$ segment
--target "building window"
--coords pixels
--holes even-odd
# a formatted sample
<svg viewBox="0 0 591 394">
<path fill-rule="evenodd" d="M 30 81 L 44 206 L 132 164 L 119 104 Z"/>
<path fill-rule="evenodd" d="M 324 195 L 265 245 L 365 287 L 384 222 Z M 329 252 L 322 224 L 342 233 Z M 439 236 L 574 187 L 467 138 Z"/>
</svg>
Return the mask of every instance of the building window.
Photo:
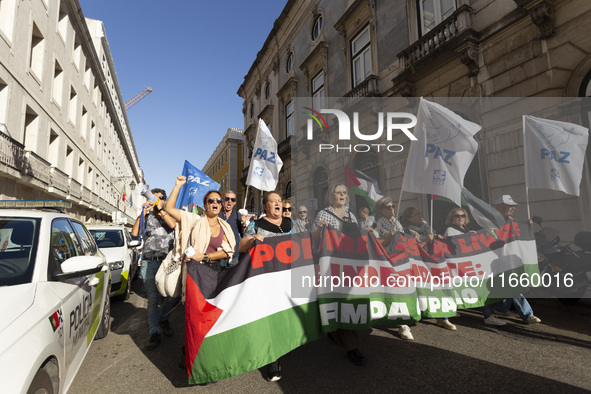
<svg viewBox="0 0 591 394">
<path fill-rule="evenodd" d="M 252 103 L 251 102 L 250 107 L 249 115 L 251 119 L 254 117 L 254 104 Z"/>
<path fill-rule="evenodd" d="M 371 59 L 369 26 L 366 26 L 351 42 L 352 64 L 352 69 L 353 87 L 357 86 L 367 78 L 371 73 Z"/>
<path fill-rule="evenodd" d="M 420 13 L 421 36 L 424 35 L 447 18 L 453 14 L 457 7 L 455 0 L 418 0 L 418 6 Z"/>
<path fill-rule="evenodd" d="M 285 70 L 286 70 L 286 73 L 290 73 L 292 71 L 293 65 L 294 56 L 293 52 L 290 52 L 287 58 Z"/>
<path fill-rule="evenodd" d="M 319 109 L 323 108 L 324 104 L 324 99 L 325 95 L 324 88 L 324 71 L 320 71 L 312 80 L 312 99 L 313 109 L 319 110 Z"/>
<path fill-rule="evenodd" d="M 55 63 L 53 83 L 52 96 L 55 103 L 61 108 L 62 104 L 63 91 L 64 77 L 64 73 L 62 68 L 56 59 Z"/>
<path fill-rule="evenodd" d="M 6 121 L 8 104 L 8 86 L 1 78 L 0 81 L 0 125 L 5 125 Z"/>
<path fill-rule="evenodd" d="M 323 19 L 322 15 L 317 15 L 314 20 L 312 28 L 311 37 L 312 41 L 314 41 L 319 37 L 322 30 L 323 23 Z"/>
<path fill-rule="evenodd" d="M 12 42 L 13 31 L 14 29 L 14 24 L 16 19 L 15 14 L 18 3 L 17 1 L 1 1 L 0 8 L 0 30 L 5 36 L 9 42 Z"/>
<path fill-rule="evenodd" d="M 33 109 L 28 106 L 26 108 L 24 135 L 23 141 L 26 150 L 33 152 L 37 152 L 37 144 L 39 136 L 39 118 L 37 114 Z"/>
<path fill-rule="evenodd" d="M 293 100 L 292 100 L 286 105 L 285 109 L 286 119 L 286 137 L 289 137 L 294 134 L 294 107 Z"/>
<path fill-rule="evenodd" d="M 265 98 L 266 100 L 269 99 L 270 93 L 270 84 L 268 81 L 265 86 Z"/>
<path fill-rule="evenodd" d="M 33 27 L 31 41 L 30 57 L 30 61 L 29 66 L 39 81 L 41 81 L 43 68 L 44 42 L 44 38 L 36 24 L 34 22 Z"/>
<path fill-rule="evenodd" d="M 75 126 L 76 126 L 76 121 L 77 113 L 76 115 L 77 103 L 77 96 L 76 92 L 73 87 L 71 87 L 70 96 L 68 118 L 71 123 Z"/>
</svg>

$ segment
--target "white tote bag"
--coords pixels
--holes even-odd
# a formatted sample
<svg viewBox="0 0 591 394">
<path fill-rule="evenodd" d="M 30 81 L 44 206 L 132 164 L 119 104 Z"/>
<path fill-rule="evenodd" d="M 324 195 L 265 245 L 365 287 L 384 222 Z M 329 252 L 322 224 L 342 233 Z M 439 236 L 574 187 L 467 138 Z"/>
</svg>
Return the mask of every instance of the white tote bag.
<svg viewBox="0 0 591 394">
<path fill-rule="evenodd" d="M 155 280 L 157 288 L 160 294 L 165 297 L 178 297 L 181 293 L 182 283 L 181 279 L 182 265 L 182 254 L 180 250 L 181 248 L 177 226 L 175 229 L 175 246 L 168 254 L 162 262 L 155 276 Z"/>
</svg>

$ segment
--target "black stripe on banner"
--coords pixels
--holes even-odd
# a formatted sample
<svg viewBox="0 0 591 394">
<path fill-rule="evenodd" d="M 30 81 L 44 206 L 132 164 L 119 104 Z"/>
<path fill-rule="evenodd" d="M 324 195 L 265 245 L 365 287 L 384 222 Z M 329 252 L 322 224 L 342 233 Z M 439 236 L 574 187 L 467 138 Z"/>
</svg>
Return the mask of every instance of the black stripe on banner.
<svg viewBox="0 0 591 394">
<path fill-rule="evenodd" d="M 219 272 L 194 260 L 187 263 L 187 273 L 195 282 L 206 299 L 212 299 L 227 288 L 241 284 L 248 279 L 259 275 L 288 270 L 298 267 L 314 264 L 314 258 L 312 252 L 312 239 L 309 231 L 296 234 L 273 237 L 266 237 L 263 242 L 255 241 L 248 253 L 244 254 L 237 265 L 229 269 Z"/>
</svg>

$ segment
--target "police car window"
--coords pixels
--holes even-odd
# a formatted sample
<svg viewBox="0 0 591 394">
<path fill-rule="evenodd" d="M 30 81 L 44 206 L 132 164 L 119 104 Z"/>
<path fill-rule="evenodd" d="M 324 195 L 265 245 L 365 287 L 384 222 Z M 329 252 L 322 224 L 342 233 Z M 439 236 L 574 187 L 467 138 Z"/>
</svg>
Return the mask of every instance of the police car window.
<svg viewBox="0 0 591 394">
<path fill-rule="evenodd" d="M 0 286 L 30 283 L 35 264 L 35 259 L 38 241 L 39 223 L 39 219 L 29 218 L 0 217 Z"/>
<path fill-rule="evenodd" d="M 106 248 L 121 247 L 125 245 L 123 235 L 121 230 L 117 229 L 110 229 L 102 230 L 92 229 L 90 231 L 96 242 L 99 248 Z"/>
<path fill-rule="evenodd" d="M 76 221 L 72 220 L 72 225 L 76 233 L 79 237 L 81 241 L 83 250 L 85 255 L 95 255 L 98 249 L 95 244 L 93 240 L 92 235 L 89 234 L 87 229 L 80 223 Z"/>
<path fill-rule="evenodd" d="M 132 240 L 130 233 L 126 230 L 125 232 L 124 230 L 126 241 L 127 239 L 127 243 L 131 242 Z"/>
<path fill-rule="evenodd" d="M 51 240 L 51 249 L 57 262 L 60 264 L 64 261 L 72 257 L 84 255 L 82 248 L 75 233 L 67 219 L 58 219 L 53 221 L 52 225 Z"/>
</svg>

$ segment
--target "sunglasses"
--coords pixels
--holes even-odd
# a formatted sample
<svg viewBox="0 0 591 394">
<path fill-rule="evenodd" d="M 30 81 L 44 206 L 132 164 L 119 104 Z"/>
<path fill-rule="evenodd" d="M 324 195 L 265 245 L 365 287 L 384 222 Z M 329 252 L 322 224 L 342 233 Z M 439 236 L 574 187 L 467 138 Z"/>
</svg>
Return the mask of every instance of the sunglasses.
<svg viewBox="0 0 591 394">
<path fill-rule="evenodd" d="M 283 212 L 290 212 L 292 211 L 292 207 L 283 207 Z"/>
<path fill-rule="evenodd" d="M 207 201 L 207 203 L 212 204 L 215 202 L 219 204 L 223 203 L 221 198 L 208 198 Z"/>
<path fill-rule="evenodd" d="M 161 200 L 165 200 L 167 199 L 163 196 L 162 196 L 157 197 Z"/>
<path fill-rule="evenodd" d="M 224 201 L 229 201 L 236 202 L 236 198 L 226 197 L 224 197 Z"/>
<path fill-rule="evenodd" d="M 308 212 L 306 211 L 300 211 L 297 213 L 302 214 L 304 214 Z"/>
<path fill-rule="evenodd" d="M 464 214 L 454 214 L 454 217 L 457 218 L 466 218 L 466 215 Z"/>
<path fill-rule="evenodd" d="M 393 209 L 396 207 L 393 205 L 386 205 L 385 208 L 389 209 Z"/>
</svg>

